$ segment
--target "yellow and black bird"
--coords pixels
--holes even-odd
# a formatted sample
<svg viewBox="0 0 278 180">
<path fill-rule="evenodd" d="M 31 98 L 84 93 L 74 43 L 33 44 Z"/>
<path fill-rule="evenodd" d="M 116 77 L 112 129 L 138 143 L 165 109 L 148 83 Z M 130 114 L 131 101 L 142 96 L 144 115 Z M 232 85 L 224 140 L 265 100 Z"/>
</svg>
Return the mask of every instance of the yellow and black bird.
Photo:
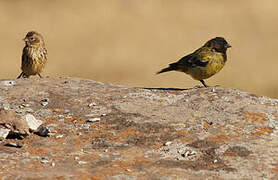
<svg viewBox="0 0 278 180">
<path fill-rule="evenodd" d="M 199 80 L 205 87 L 208 87 L 205 82 L 204 79 L 206 79 L 212 76 L 220 71 L 224 66 L 227 60 L 227 56 L 226 53 L 227 49 L 231 47 L 226 40 L 222 37 L 216 37 L 206 42 L 203 46 L 192 53 L 186 56 L 185 56 L 178 61 L 169 65 L 169 67 L 163 69 L 156 74 L 158 74 L 170 71 L 180 71 L 185 73 L 191 75 L 193 79 Z"/>
<path fill-rule="evenodd" d="M 37 32 L 33 31 L 29 31 L 31 32 L 28 32 L 23 40 L 25 41 L 25 46 L 23 49 L 21 66 L 22 72 L 17 78 L 28 78 L 32 75 L 39 75 L 39 77 L 42 77 L 40 73 L 41 73 L 47 62 L 47 49 L 46 51 L 44 40 L 42 35 Z"/>
</svg>

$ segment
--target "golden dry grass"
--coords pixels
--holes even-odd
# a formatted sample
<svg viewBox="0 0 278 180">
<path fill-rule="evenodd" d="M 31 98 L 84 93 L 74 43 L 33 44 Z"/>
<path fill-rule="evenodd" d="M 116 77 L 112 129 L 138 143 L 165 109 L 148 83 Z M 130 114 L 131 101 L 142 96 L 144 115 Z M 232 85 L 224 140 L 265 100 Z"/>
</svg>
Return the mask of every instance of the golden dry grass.
<svg viewBox="0 0 278 180">
<path fill-rule="evenodd" d="M 154 75 L 157 71 L 183 56 L 199 47 L 208 40 L 216 36 L 224 36 L 233 47 L 228 50 L 228 63 L 220 73 L 207 80 L 207 84 L 235 88 L 254 93 L 278 98 L 278 59 L 278 42 L 277 38 L 278 26 L 278 1 L 274 0 L 263 1 L 259 0 L 231 1 L 213 0 L 215 1 L 195 0 L 92 0 L 74 1 L 62 0 L 58 1 L 28 0 L 21 0 L 7 1 L 1 0 L 0 5 L 0 22 L 1 26 L 0 33 L 1 44 L 0 63 L 0 78 L 15 78 L 20 72 L 21 55 L 24 42 L 21 40 L 29 30 L 36 30 L 44 35 L 49 54 L 49 62 L 43 74 L 47 76 L 73 76 L 87 78 L 105 82 L 115 82 L 138 87 L 175 87 L 186 88 L 201 84 L 180 72 L 172 72 L 159 75 Z"/>
</svg>

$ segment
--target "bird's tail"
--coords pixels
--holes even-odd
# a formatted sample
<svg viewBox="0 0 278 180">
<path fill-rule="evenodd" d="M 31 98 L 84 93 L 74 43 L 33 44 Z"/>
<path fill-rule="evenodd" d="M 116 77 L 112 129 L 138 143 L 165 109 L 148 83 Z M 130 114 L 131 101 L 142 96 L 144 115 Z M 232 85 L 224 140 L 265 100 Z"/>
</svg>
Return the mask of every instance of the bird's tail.
<svg viewBox="0 0 278 180">
<path fill-rule="evenodd" d="M 157 74 L 158 74 L 170 71 L 177 70 L 178 68 L 178 64 L 177 63 L 176 63 L 169 64 L 169 67 L 163 69 L 156 73 Z"/>
</svg>

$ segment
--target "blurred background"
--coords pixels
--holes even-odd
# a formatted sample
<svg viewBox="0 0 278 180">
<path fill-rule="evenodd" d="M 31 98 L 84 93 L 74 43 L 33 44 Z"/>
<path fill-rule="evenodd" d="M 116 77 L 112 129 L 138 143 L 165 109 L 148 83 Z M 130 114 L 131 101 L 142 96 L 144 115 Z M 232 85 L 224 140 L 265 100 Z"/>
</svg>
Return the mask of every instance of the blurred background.
<svg viewBox="0 0 278 180">
<path fill-rule="evenodd" d="M 92 79 L 97 81 L 118 83 L 138 87 L 164 87 L 187 88 L 202 84 L 198 81 L 192 80 L 191 77 L 179 72 L 172 72 L 156 75 L 156 72 L 198 48 L 208 40 L 217 36 L 223 36 L 233 46 L 228 51 L 228 63 L 221 72 L 206 81 L 208 85 L 220 85 L 227 88 L 235 88 L 257 94 L 278 98 L 278 50 L 278 0 L 263 1 L 259 0 L 231 1 L 215 0 L 211 1 L 203 0 L 95 0 L 72 1 L 68 0 L 51 1 L 43 0 L 0 0 L 0 79 L 6 79 L 15 78 L 20 74 L 21 56 L 24 44 L 22 40 L 28 31 L 35 30 L 39 32 L 44 36 L 49 55 L 49 61 L 42 75 L 54 77 L 68 76 Z"/>
</svg>

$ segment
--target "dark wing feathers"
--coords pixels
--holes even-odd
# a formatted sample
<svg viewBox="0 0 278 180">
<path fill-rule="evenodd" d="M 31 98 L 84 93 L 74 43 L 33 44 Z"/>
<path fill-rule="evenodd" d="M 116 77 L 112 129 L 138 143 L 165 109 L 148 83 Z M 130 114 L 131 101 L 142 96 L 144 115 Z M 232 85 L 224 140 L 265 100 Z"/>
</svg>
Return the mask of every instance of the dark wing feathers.
<svg viewBox="0 0 278 180">
<path fill-rule="evenodd" d="M 178 61 L 174 63 L 170 64 L 169 63 L 169 67 L 163 69 L 157 73 L 157 74 L 169 71 L 178 70 L 183 70 L 187 68 L 202 67 L 208 66 L 207 65 L 209 61 L 205 58 L 209 53 L 210 55 L 209 50 L 203 47 L 190 54 L 183 57 Z"/>
</svg>

